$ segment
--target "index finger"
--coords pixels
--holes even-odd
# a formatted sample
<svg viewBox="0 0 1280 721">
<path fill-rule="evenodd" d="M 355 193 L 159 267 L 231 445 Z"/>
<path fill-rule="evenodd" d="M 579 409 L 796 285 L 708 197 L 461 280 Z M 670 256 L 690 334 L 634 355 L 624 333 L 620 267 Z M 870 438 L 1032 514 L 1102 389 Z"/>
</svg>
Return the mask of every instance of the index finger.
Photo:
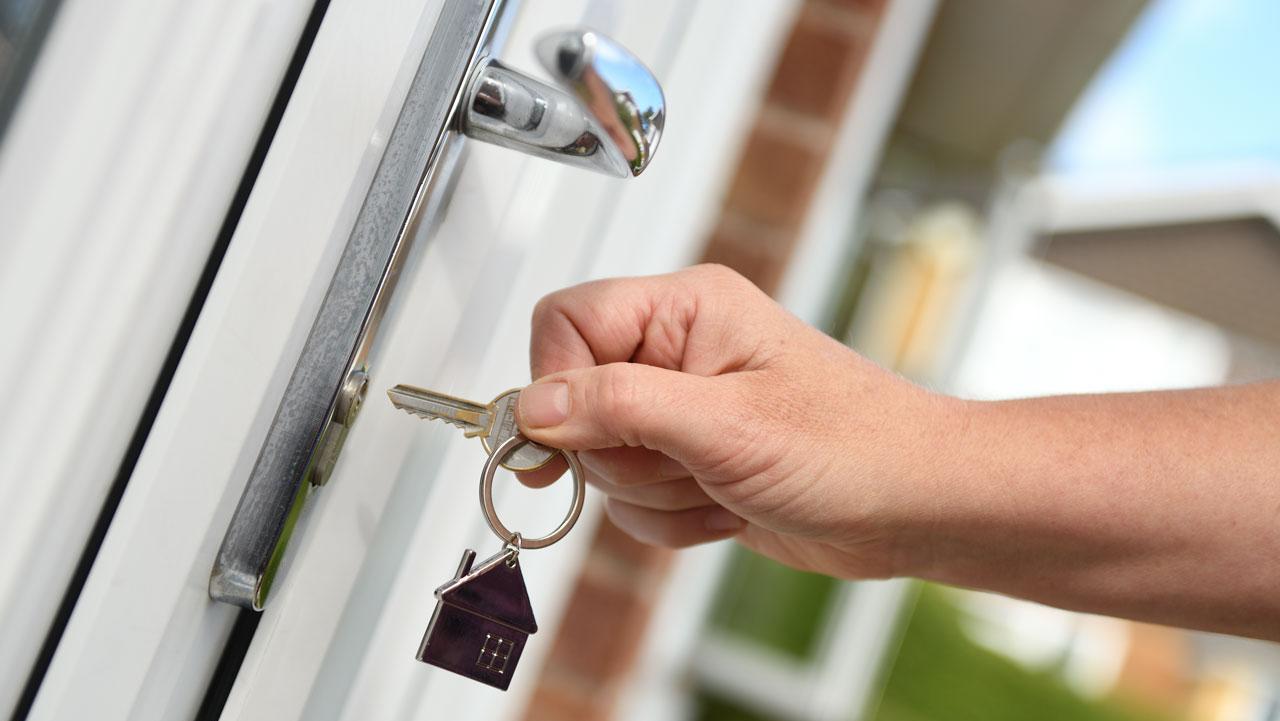
<svg viewBox="0 0 1280 721">
<path fill-rule="evenodd" d="M 700 265 L 667 275 L 611 279 L 590 282 L 552 293 L 539 301 L 533 313 L 530 360 L 534 380 L 557 372 L 618 362 L 632 362 L 707 376 L 718 374 L 747 363 L 753 354 L 755 339 L 752 325 L 743 321 L 751 309 L 752 293 L 762 299 L 764 295 L 741 276 L 721 266 Z M 699 347 L 715 351 L 686 358 L 686 347 Z"/>
<path fill-rule="evenodd" d="M 646 329 L 653 317 L 657 278 L 620 278 L 589 282 L 552 293 L 542 299 L 533 310 L 530 355 L 531 375 L 535 379 L 561 371 L 632 360 L 645 343 Z M 679 358 L 669 342 L 665 349 L 653 348 L 648 355 L 659 361 Z M 681 331 L 679 340 L 681 347 L 685 329 L 674 329 Z M 655 352 L 666 349 L 665 354 Z"/>
<path fill-rule="evenodd" d="M 519 471 L 514 473 L 521 484 L 533 488 L 542 488 L 550 485 L 560 478 L 568 469 L 568 465 L 566 461 L 560 454 L 556 454 L 545 466 L 529 471 Z"/>
</svg>

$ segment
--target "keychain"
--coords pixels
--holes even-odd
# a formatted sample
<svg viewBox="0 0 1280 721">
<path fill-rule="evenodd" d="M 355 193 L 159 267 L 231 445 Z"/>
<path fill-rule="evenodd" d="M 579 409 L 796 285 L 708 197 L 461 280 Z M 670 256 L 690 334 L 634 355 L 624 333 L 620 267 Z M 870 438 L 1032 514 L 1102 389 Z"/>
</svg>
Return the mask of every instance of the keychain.
<svg viewBox="0 0 1280 721">
<path fill-rule="evenodd" d="M 417 659 L 503 690 L 507 689 L 528 637 L 538 631 L 518 558 L 523 550 L 544 548 L 562 539 L 579 519 L 584 503 L 584 475 L 575 453 L 557 449 L 547 449 L 566 457 L 573 482 L 573 497 L 569 512 L 559 526 L 547 536 L 530 539 L 508 529 L 499 519 L 493 501 L 493 484 L 496 471 L 506 458 L 530 441 L 517 433 L 499 444 L 488 456 L 481 476 L 480 497 L 482 511 L 489 526 L 504 544 L 500 552 L 477 564 L 475 551 L 466 548 L 454 577 L 436 590 L 437 604 L 417 654 Z"/>
</svg>

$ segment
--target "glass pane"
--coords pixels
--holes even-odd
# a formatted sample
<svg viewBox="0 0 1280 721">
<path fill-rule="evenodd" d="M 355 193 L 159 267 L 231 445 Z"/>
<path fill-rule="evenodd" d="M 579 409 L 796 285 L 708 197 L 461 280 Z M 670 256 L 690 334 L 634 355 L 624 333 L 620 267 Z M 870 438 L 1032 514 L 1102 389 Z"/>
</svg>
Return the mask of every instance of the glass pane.
<svg viewBox="0 0 1280 721">
<path fill-rule="evenodd" d="M 829 608 L 834 597 L 838 582 L 830 577 L 797 571 L 740 548 L 736 549 L 713 609 L 711 624 L 716 629 L 751 639 L 780 652 L 806 660 L 813 654 Z"/>
<path fill-rule="evenodd" d="M 60 0 L 0 0 L 0 138 L 2 138 L 20 94 Z"/>
</svg>

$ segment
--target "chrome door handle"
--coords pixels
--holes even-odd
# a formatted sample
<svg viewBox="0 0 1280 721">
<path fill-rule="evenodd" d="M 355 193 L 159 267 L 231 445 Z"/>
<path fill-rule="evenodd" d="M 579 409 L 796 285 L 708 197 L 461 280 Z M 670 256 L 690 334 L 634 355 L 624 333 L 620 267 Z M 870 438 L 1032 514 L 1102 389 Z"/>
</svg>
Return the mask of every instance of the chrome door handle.
<svg viewBox="0 0 1280 721">
<path fill-rule="evenodd" d="M 659 143 L 665 120 L 665 101 L 659 82 L 642 62 L 613 40 L 599 33 L 582 29 L 571 29 L 545 35 L 536 46 L 537 57 L 561 88 L 554 87 L 492 59 L 482 62 L 473 73 L 467 92 L 465 110 L 461 115 L 462 133 L 472 138 L 617 177 L 637 176 L 647 167 Z"/>
<path fill-rule="evenodd" d="M 348 432 L 358 416 L 367 387 L 369 369 L 377 343 L 377 333 L 415 238 L 435 223 L 463 144 L 456 130 L 473 69 L 501 46 L 518 0 L 445 0 L 384 150 L 346 244 L 220 546 L 210 575 L 209 592 L 212 599 L 261 611 L 283 559 L 298 515 L 313 489 L 324 485 L 337 461 Z"/>
</svg>

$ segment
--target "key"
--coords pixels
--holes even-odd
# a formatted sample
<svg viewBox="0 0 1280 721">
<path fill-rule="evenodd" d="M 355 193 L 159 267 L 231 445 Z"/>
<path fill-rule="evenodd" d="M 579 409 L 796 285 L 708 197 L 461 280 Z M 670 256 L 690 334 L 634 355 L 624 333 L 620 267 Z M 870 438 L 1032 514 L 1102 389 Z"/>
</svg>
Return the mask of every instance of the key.
<svg viewBox="0 0 1280 721">
<path fill-rule="evenodd" d="M 395 407 L 428 420 L 442 420 L 463 429 L 465 437 L 479 437 L 487 454 L 518 432 L 515 415 L 520 389 L 507 390 L 486 405 L 429 390 L 406 385 L 397 385 L 386 392 Z M 529 441 L 518 448 L 502 461 L 502 466 L 513 471 L 531 471 L 546 465 L 555 455 L 557 451 Z"/>
</svg>

